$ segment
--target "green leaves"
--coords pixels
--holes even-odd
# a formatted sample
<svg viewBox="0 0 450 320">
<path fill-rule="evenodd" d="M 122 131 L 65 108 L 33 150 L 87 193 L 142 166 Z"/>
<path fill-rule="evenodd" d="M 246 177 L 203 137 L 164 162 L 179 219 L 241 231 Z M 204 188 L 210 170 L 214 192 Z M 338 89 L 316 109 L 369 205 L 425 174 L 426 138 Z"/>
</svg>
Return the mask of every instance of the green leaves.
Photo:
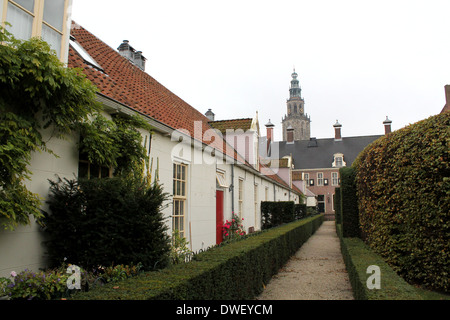
<svg viewBox="0 0 450 320">
<path fill-rule="evenodd" d="M 38 39 L 33 39 L 26 41 L 20 41 L 16 39 L 2 27 L 0 27 L 0 82 L 0 226 L 13 230 L 18 224 L 28 224 L 30 216 L 41 218 L 39 197 L 28 191 L 23 182 L 30 178 L 31 172 L 29 168 L 32 152 L 40 151 L 53 152 L 48 150 L 41 134 L 42 129 L 52 127 L 55 137 L 62 138 L 73 130 L 78 124 L 87 120 L 90 114 L 100 110 L 100 106 L 95 100 L 96 87 L 88 81 L 82 73 L 78 70 L 66 68 L 51 50 L 47 43 Z"/>
<path fill-rule="evenodd" d="M 450 269 L 448 254 L 450 247 L 450 113 L 446 112 L 426 119 L 394 132 L 375 141 L 362 152 L 354 163 L 354 167 L 357 171 L 356 179 L 358 192 L 361 227 L 367 243 L 379 253 L 409 281 L 421 283 L 430 287 L 445 291 L 450 289 L 450 277 L 442 277 L 443 272 Z"/>
<path fill-rule="evenodd" d="M 143 172 L 143 164 L 147 157 L 147 152 L 142 143 L 142 137 L 137 128 L 145 128 L 150 131 L 150 127 L 144 122 L 136 117 L 126 117 L 118 115 L 114 116 L 110 121 L 100 114 L 97 114 L 93 120 L 81 123 L 78 127 L 81 137 L 79 145 L 80 153 L 85 154 L 90 162 L 102 166 L 111 167 L 115 168 L 114 176 L 122 175 L 135 174 L 139 177 Z"/>
<path fill-rule="evenodd" d="M 166 233 L 167 227 L 164 221 L 164 217 L 160 209 L 168 196 L 158 184 L 148 185 L 145 179 L 141 180 L 128 177 L 110 178 L 111 179 L 71 180 L 66 180 L 51 181 L 50 195 L 48 200 L 50 212 L 45 214 L 44 222 L 48 239 L 47 246 L 50 259 L 56 265 L 66 257 L 74 264 L 89 268 L 101 265 L 105 266 L 116 264 L 142 263 L 146 270 L 153 269 L 157 262 L 159 267 L 163 267 L 169 258 L 170 240 Z"/>
</svg>

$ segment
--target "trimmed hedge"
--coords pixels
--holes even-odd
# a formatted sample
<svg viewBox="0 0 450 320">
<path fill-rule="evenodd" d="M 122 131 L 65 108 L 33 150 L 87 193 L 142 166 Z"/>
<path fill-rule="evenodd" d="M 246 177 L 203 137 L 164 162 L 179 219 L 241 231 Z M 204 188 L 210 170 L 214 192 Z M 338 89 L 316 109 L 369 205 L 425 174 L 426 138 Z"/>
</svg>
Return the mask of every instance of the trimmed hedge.
<svg viewBox="0 0 450 320">
<path fill-rule="evenodd" d="M 356 173 L 354 169 L 350 167 L 342 167 L 339 171 L 341 181 L 340 190 L 340 199 L 341 203 L 340 207 L 342 226 L 342 232 L 344 237 L 360 237 L 359 215 L 358 204 L 358 199 L 356 189 L 355 179 Z"/>
<path fill-rule="evenodd" d="M 443 113 L 418 122 L 391 133 L 375 141 L 363 150 L 353 164 L 357 172 L 356 181 L 359 202 L 361 226 L 365 242 L 378 253 L 409 282 L 423 285 L 433 289 L 449 292 L 450 288 L 450 113 Z"/>
<path fill-rule="evenodd" d="M 261 204 L 262 226 L 263 230 L 275 227 L 280 225 L 294 221 L 296 212 L 295 207 L 295 203 L 292 201 L 282 201 L 272 202 L 263 201 Z"/>
<path fill-rule="evenodd" d="M 86 293 L 81 293 L 74 295 L 73 299 L 82 300 L 230 300 L 253 299 L 262 292 L 264 286 L 320 226 L 323 221 L 323 214 L 291 223 L 259 233 L 246 239 L 211 249 L 196 256 L 194 260 L 188 263 L 177 265 L 158 271 L 148 272 L 141 275 L 113 285 L 106 285 Z"/>
<path fill-rule="evenodd" d="M 341 249 L 351 285 L 353 290 L 354 296 L 356 300 L 421 300 L 422 298 L 416 289 L 397 274 L 380 256 L 375 253 L 359 238 L 346 238 L 340 237 L 341 245 Z M 371 274 L 367 272 L 367 268 L 372 265 L 379 266 L 381 273 L 380 277 L 381 283 L 381 289 L 368 289 L 367 284 L 367 280 Z"/>
<path fill-rule="evenodd" d="M 340 187 L 336 187 L 335 190 L 334 204 L 335 212 L 335 220 L 336 224 L 341 224 L 341 191 Z"/>
</svg>

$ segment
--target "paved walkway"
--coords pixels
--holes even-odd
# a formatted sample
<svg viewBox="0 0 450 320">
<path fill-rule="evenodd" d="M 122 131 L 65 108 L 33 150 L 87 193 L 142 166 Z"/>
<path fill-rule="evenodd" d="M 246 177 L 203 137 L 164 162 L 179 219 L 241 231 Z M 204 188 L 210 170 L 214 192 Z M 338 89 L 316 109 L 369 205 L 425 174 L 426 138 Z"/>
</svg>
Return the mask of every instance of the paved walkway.
<svg viewBox="0 0 450 320">
<path fill-rule="evenodd" d="M 316 232 L 299 250 L 267 285 L 263 292 L 257 299 L 260 300 L 353 300 L 353 294 L 341 252 L 339 239 L 337 235 L 334 221 L 325 221 L 322 225 Z"/>
</svg>

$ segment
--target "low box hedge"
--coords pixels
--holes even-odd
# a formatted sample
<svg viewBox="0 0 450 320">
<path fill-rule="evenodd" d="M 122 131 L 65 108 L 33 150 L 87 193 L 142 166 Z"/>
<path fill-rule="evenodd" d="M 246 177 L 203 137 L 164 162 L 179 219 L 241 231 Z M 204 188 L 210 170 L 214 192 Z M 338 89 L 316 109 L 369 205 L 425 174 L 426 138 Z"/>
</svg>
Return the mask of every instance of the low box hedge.
<svg viewBox="0 0 450 320">
<path fill-rule="evenodd" d="M 354 238 L 342 237 L 341 233 L 340 226 L 337 226 L 338 235 L 340 235 L 341 249 L 353 291 L 355 299 L 360 300 L 422 300 L 422 297 L 416 288 L 409 284 L 402 278 L 377 254 L 359 238 Z M 369 289 L 367 286 L 367 280 L 372 274 L 367 272 L 367 268 L 372 265 L 380 267 L 380 279 L 381 285 L 380 289 Z"/>
<path fill-rule="evenodd" d="M 262 292 L 264 286 L 321 225 L 323 221 L 323 214 L 297 221 L 267 230 L 242 240 L 222 246 L 216 247 L 198 255 L 191 262 L 170 267 L 159 271 L 147 272 L 119 283 L 104 286 L 87 292 L 82 292 L 74 295 L 71 299 L 80 300 L 232 300 L 253 299 Z"/>
</svg>

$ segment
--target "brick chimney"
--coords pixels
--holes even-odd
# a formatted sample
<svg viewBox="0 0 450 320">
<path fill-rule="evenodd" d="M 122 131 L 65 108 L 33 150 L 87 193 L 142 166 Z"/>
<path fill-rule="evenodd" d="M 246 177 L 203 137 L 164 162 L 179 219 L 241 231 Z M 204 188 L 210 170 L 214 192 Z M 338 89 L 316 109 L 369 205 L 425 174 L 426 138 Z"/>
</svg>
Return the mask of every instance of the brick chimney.
<svg viewBox="0 0 450 320">
<path fill-rule="evenodd" d="M 441 112 L 441 113 L 450 111 L 450 85 L 446 85 L 444 86 L 445 92 L 446 103 L 445 105 Z"/>
<path fill-rule="evenodd" d="M 270 149 L 270 145 L 273 140 L 273 132 L 274 124 L 271 123 L 269 118 L 269 122 L 265 125 L 267 129 L 267 155 L 269 155 Z"/>
<path fill-rule="evenodd" d="M 287 129 L 286 128 L 287 132 L 287 142 L 289 143 L 293 143 L 294 141 L 294 129 L 293 127 L 289 125 Z"/>
<path fill-rule="evenodd" d="M 333 140 L 338 141 L 342 141 L 341 130 L 342 126 L 338 121 L 337 119 L 336 122 L 333 126 L 335 130 L 335 139 Z"/>
<path fill-rule="evenodd" d="M 383 123 L 385 128 L 385 135 L 389 134 L 390 132 L 391 134 L 391 125 L 392 121 L 388 119 L 387 115 L 386 117 L 386 119 Z"/>
<path fill-rule="evenodd" d="M 122 44 L 118 47 L 119 54 L 126 58 L 132 63 L 142 70 L 145 71 L 145 64 L 147 59 L 142 55 L 142 51 L 137 51 L 130 45 L 128 40 L 123 40 Z"/>
</svg>

